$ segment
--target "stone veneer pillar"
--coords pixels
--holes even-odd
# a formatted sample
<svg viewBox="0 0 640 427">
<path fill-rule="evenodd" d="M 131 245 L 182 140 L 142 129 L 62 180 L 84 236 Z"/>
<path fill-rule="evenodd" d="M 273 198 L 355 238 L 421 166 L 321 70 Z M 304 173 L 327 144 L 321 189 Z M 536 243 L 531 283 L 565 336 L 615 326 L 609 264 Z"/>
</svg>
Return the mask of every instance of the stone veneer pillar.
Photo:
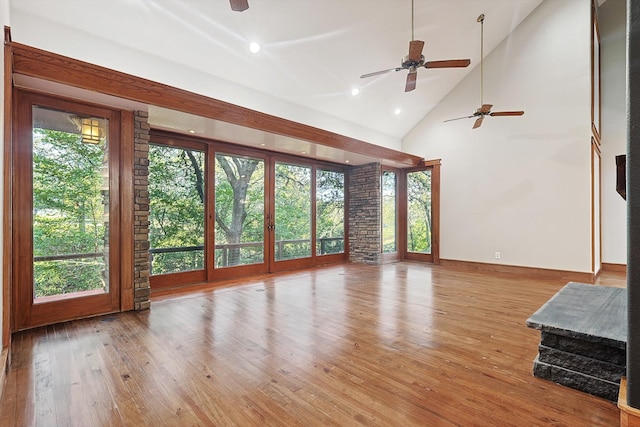
<svg viewBox="0 0 640 427">
<path fill-rule="evenodd" d="M 350 170 L 349 179 L 349 261 L 355 263 L 372 264 L 376 265 L 381 263 L 381 168 L 380 163 L 372 163 L 366 165 L 354 167 Z"/>
<path fill-rule="evenodd" d="M 134 232 L 134 310 L 142 310 L 150 308 L 149 259 L 149 195 L 148 186 L 149 162 L 148 158 L 150 133 L 150 127 L 148 121 L 148 112 L 138 111 L 134 113 Z"/>
</svg>

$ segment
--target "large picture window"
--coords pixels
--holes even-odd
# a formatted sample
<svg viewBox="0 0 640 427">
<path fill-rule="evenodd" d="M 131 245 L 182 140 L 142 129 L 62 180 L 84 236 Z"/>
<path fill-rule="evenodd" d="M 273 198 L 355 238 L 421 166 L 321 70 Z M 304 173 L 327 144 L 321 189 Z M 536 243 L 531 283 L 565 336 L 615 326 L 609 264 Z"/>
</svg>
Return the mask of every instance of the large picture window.
<svg viewBox="0 0 640 427">
<path fill-rule="evenodd" d="M 264 263 L 264 176 L 265 166 L 263 160 L 249 157 L 221 154 L 217 154 L 215 170 L 215 234 L 216 238 L 215 253 L 215 267 L 220 268 L 260 263 Z"/>
<path fill-rule="evenodd" d="M 430 254 L 432 245 L 431 173 L 431 169 L 407 173 L 407 251 L 425 254 Z"/>
<path fill-rule="evenodd" d="M 381 183 L 382 191 L 381 203 L 382 219 L 382 253 L 393 253 L 397 251 L 397 176 L 395 172 L 386 170 L 382 172 L 382 179 Z"/>
<path fill-rule="evenodd" d="M 311 257 L 311 200 L 311 168 L 307 166 L 301 166 L 276 162 L 275 167 L 275 240 L 274 255 L 276 261 Z"/>
<path fill-rule="evenodd" d="M 205 155 L 203 151 L 187 148 L 151 144 L 149 148 L 149 188 L 150 210 L 149 220 L 150 260 L 150 274 L 156 275 L 204 269 L 204 221 L 205 183 L 204 179 Z"/>
<path fill-rule="evenodd" d="M 36 300 L 40 298 L 93 290 L 108 291 L 109 286 L 108 261 L 109 244 L 108 227 L 109 216 L 108 119 L 82 117 L 75 114 L 33 106 L 33 165 L 33 242 L 34 264 L 34 296 Z"/>
<path fill-rule="evenodd" d="M 322 255 L 335 254 L 344 252 L 344 232 L 345 202 L 345 177 L 343 172 L 318 169 L 316 175 L 316 255 Z"/>
</svg>

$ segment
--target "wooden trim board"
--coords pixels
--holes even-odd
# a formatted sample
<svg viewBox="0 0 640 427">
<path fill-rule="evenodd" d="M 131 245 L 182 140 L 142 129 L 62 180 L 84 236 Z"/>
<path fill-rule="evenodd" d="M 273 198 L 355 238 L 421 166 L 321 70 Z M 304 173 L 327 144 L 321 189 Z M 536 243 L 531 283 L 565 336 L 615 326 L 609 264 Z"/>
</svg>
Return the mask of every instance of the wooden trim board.
<svg viewBox="0 0 640 427">
<path fill-rule="evenodd" d="M 465 271 L 491 273 L 501 273 L 521 275 L 539 279 L 545 279 L 581 282 L 582 283 L 595 283 L 595 277 L 593 273 L 570 271 L 518 266 L 454 260 L 444 259 L 440 259 L 440 265 L 450 268 L 454 268 Z"/>
<path fill-rule="evenodd" d="M 640 410 L 629 406 L 627 403 L 627 386 L 626 377 L 623 376 L 621 379 L 620 385 L 617 405 L 620 410 L 620 427 L 640 427 Z"/>
<path fill-rule="evenodd" d="M 625 264 L 606 263 L 602 263 L 602 271 L 619 272 L 626 273 L 627 271 L 627 265 Z"/>
<path fill-rule="evenodd" d="M 2 397 L 6 380 L 6 375 L 8 370 L 9 364 L 9 348 L 4 348 L 0 353 L 0 398 Z"/>
</svg>

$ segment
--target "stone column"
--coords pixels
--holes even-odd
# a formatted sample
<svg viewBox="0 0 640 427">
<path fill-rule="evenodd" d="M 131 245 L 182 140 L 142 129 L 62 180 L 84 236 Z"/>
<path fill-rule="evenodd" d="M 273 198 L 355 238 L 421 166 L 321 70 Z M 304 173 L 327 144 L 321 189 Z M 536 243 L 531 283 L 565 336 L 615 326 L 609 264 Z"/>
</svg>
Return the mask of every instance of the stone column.
<svg viewBox="0 0 640 427">
<path fill-rule="evenodd" d="M 148 123 L 148 112 L 138 111 L 134 113 L 135 122 L 134 129 L 134 248 L 134 310 L 141 310 L 148 309 L 150 305 L 149 262 L 149 193 L 148 189 L 149 159 L 148 161 L 150 127 Z"/>
<path fill-rule="evenodd" d="M 355 263 L 373 264 L 378 265 L 381 261 L 381 165 L 376 163 L 350 168 L 349 179 L 349 261 Z"/>
</svg>

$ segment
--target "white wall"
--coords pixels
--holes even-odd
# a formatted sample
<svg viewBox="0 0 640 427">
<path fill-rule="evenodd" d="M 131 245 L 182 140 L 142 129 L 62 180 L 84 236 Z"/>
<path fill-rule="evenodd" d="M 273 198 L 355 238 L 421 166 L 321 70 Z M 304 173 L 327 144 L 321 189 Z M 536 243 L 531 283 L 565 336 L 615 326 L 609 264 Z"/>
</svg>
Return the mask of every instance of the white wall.
<svg viewBox="0 0 640 427">
<path fill-rule="evenodd" d="M 627 224 L 626 203 L 615 190 L 616 180 L 615 156 L 627 153 L 626 84 L 626 0 L 608 0 L 599 8 L 599 19 L 601 38 L 601 74 L 602 96 L 601 100 L 602 116 L 602 173 L 603 263 L 627 264 L 626 239 Z"/>
<path fill-rule="evenodd" d="M 586 0 L 545 0 L 510 36 L 484 59 L 484 102 L 495 105 L 492 111 L 525 110 L 523 117 L 487 117 L 480 129 L 472 130 L 473 118 L 443 124 L 443 120 L 471 114 L 480 104 L 480 70 L 478 66 L 427 116 L 403 139 L 403 149 L 431 159 L 442 158 L 441 201 L 441 258 L 586 272 L 591 272 L 590 47 L 590 5 Z M 491 31 L 491 16 L 486 16 L 485 34 Z M 500 261 L 494 258 L 495 251 L 502 253 Z"/>
</svg>

